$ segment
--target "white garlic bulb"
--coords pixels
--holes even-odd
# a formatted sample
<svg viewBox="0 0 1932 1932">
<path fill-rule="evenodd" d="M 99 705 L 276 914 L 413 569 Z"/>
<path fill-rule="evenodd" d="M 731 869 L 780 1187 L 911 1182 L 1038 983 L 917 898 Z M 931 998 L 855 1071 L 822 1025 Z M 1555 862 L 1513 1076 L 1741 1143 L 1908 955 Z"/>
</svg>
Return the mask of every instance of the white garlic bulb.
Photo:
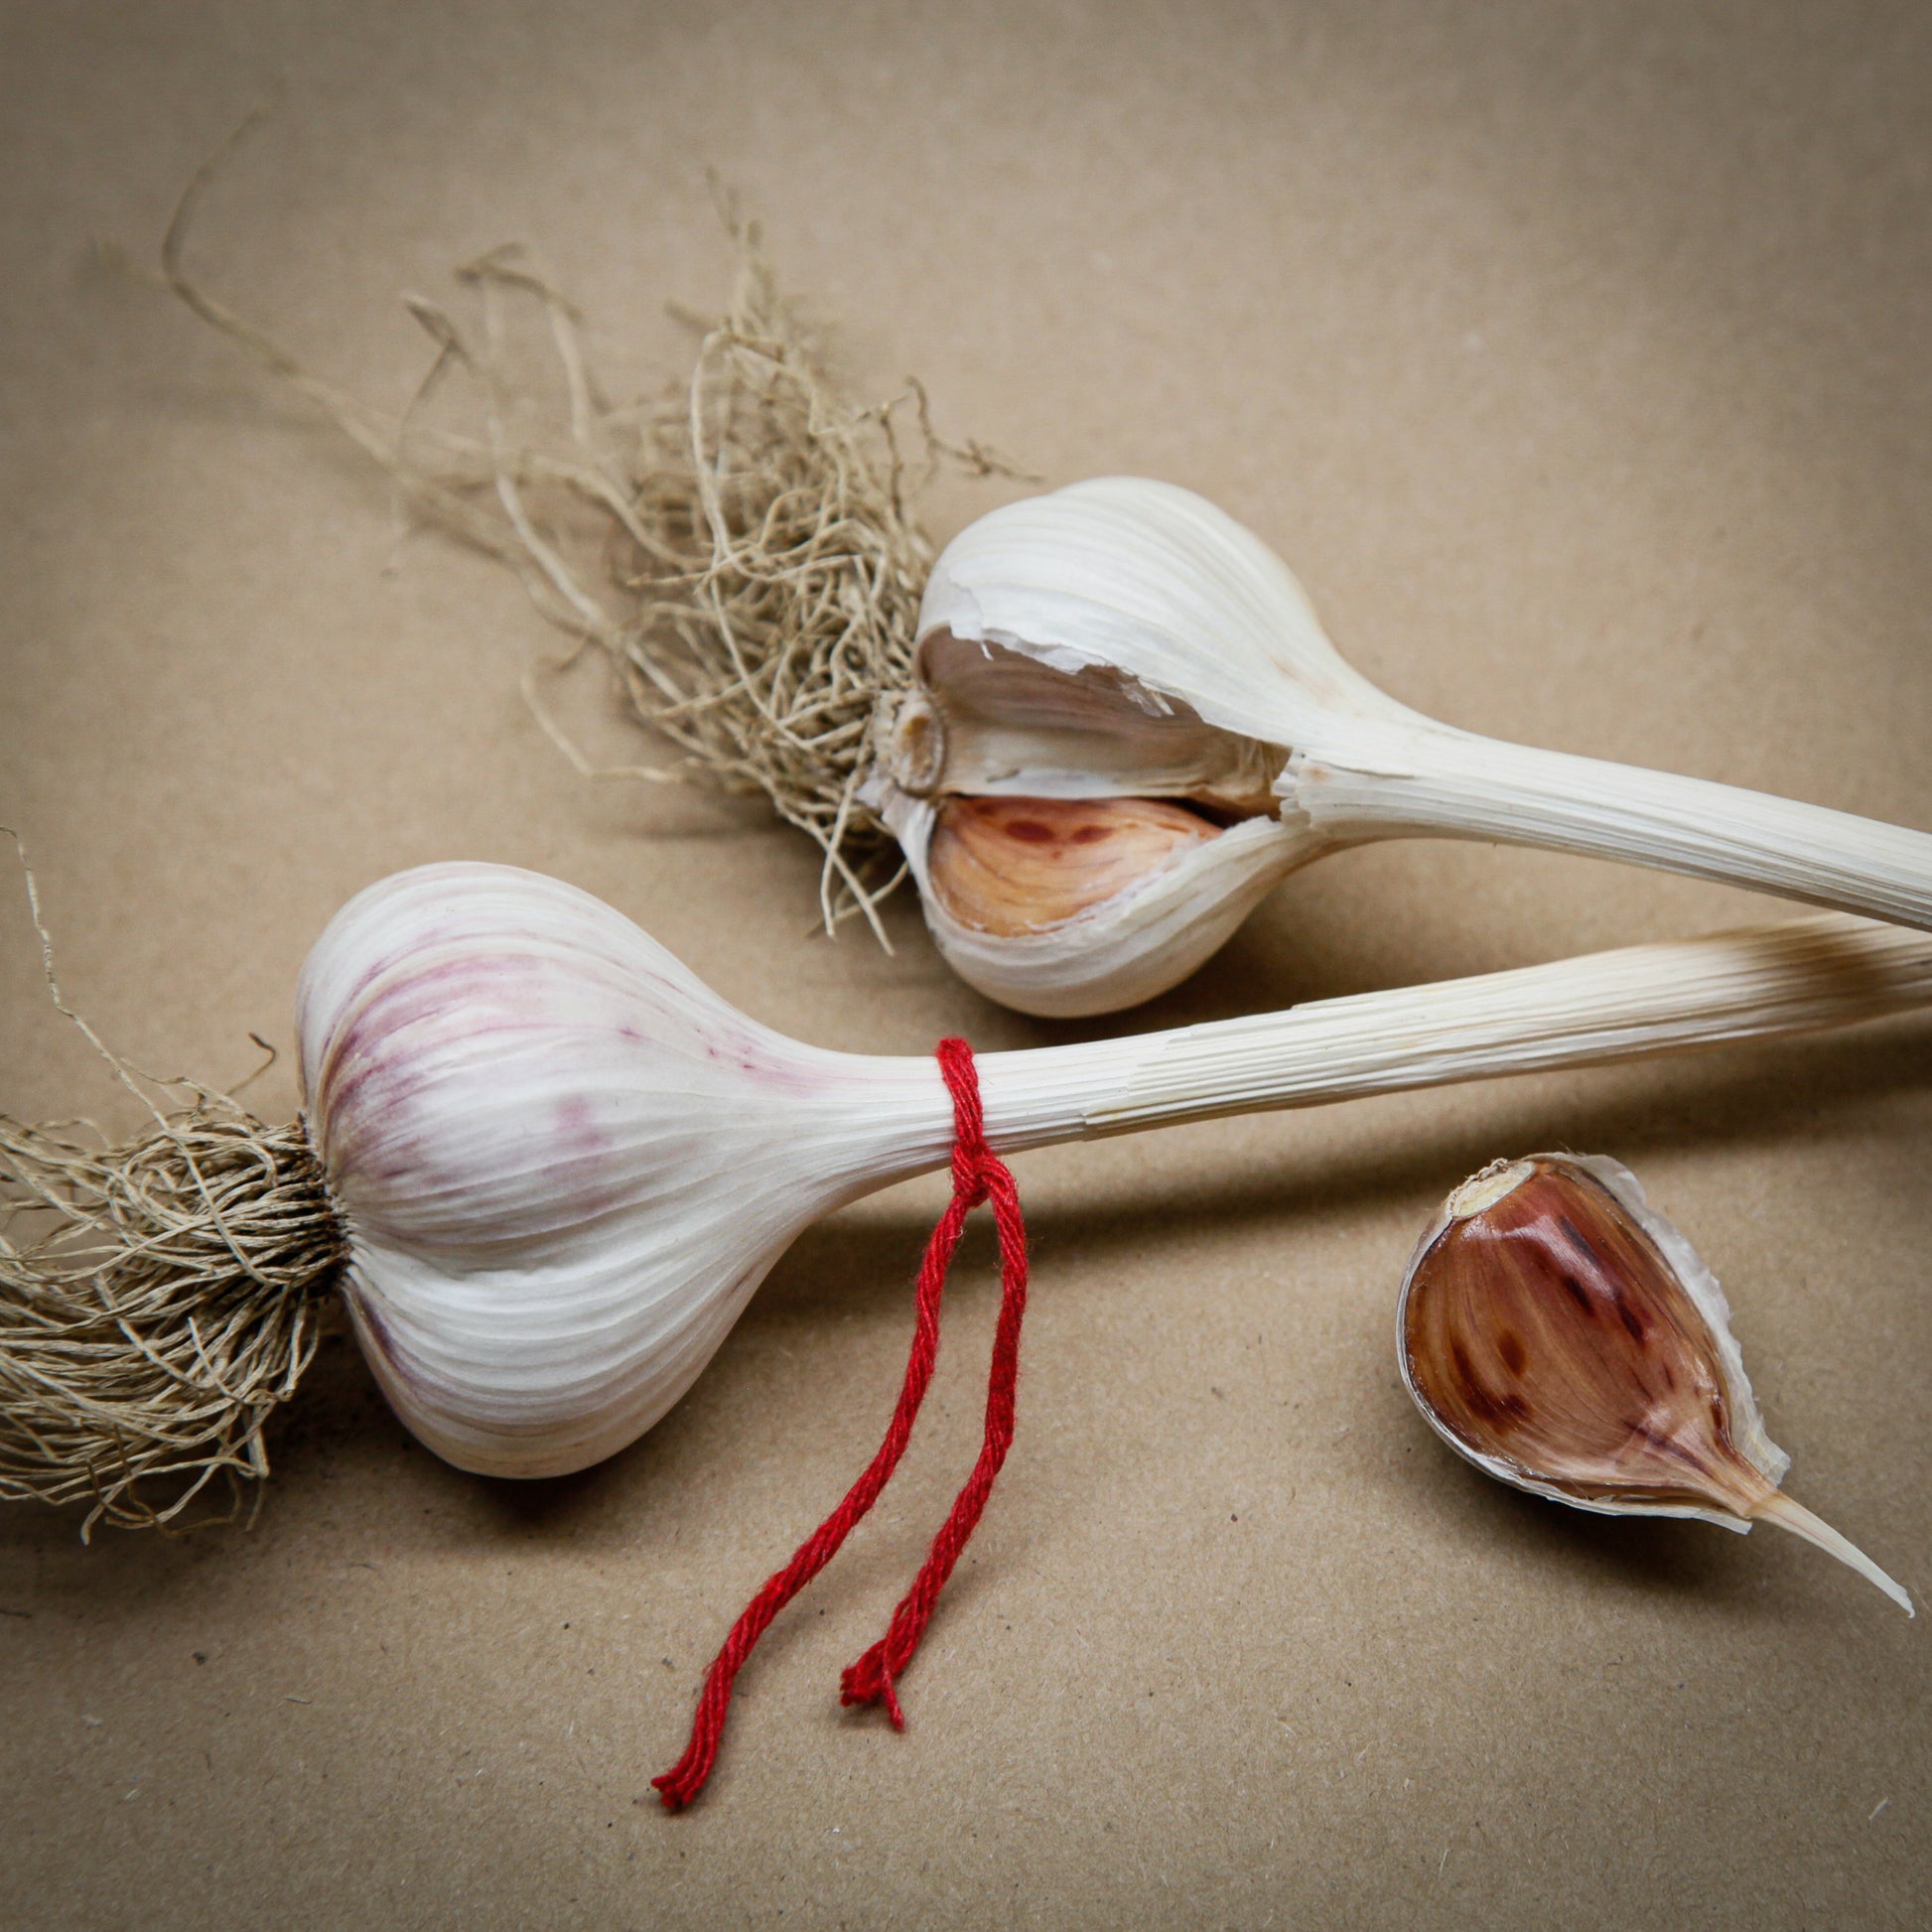
<svg viewBox="0 0 1932 1932">
<path fill-rule="evenodd" d="M 811 1219 L 893 1177 L 943 1163 L 949 1146 L 950 1108 L 929 1061 L 860 1059 L 803 1046 L 738 1014 L 614 908 L 553 879 L 504 867 L 448 865 L 407 871 L 363 891 L 333 918 L 307 960 L 297 997 L 305 1120 L 352 1245 L 345 1295 L 358 1338 L 394 1408 L 421 1439 L 458 1466 L 492 1474 L 553 1474 L 589 1465 L 632 1441 L 672 1406 L 709 1358 L 777 1255 Z"/>
<path fill-rule="evenodd" d="M 914 690 L 881 712 L 878 762 L 865 794 L 904 846 L 938 946 L 963 977 L 993 998 L 1032 1014 L 1074 1015 L 1116 1010 L 1162 992 L 1201 964 L 1289 870 L 1346 846 L 1398 835 L 1457 836 L 1543 846 L 1667 869 L 1920 926 L 1932 925 L 1932 836 L 1730 787 L 1490 741 L 1434 722 L 1383 694 L 1338 656 L 1287 566 L 1251 533 L 1196 494 L 1165 483 L 1113 477 L 1002 506 L 963 530 L 938 557 L 921 606 Z M 1114 801 L 1165 800 L 1197 816 L 1203 835 L 1146 851 L 1132 881 L 1068 907 L 1066 895 L 1041 897 L 1016 867 L 1007 917 L 987 919 L 985 891 L 966 898 L 954 887 L 943 833 L 964 800 L 1089 800 L 1088 841 L 1104 841 Z M 1000 869 L 996 835 L 979 839 L 980 871 Z"/>
<path fill-rule="evenodd" d="M 829 1052 L 788 1039 L 732 1009 L 617 910 L 558 881 L 504 866 L 429 866 L 372 885 L 340 911 L 314 947 L 300 980 L 298 1027 L 307 1136 L 349 1250 L 344 1289 L 357 1336 L 395 1410 L 424 1442 L 462 1468 L 538 1477 L 584 1467 L 633 1441 L 689 1387 L 781 1250 L 817 1215 L 949 1158 L 953 1108 L 934 1060 Z M 1847 1022 L 1932 1003 L 1932 939 L 1828 916 L 1133 1037 L 979 1057 L 988 1142 L 1000 1153 L 1172 1122 L 1587 1062 Z"/>
<path fill-rule="evenodd" d="M 1399 1364 L 1405 1385 L 1432 1428 L 1460 1454 L 1497 1479 L 1574 1507 L 1604 1513 L 1693 1517 L 1744 1533 L 1757 1521 L 1773 1521 L 1845 1563 L 1913 1614 L 1910 1596 L 1857 1547 L 1779 1489 L 1790 1460 L 1764 1430 L 1719 1283 L 1682 1233 L 1649 1203 L 1630 1171 L 1605 1157 L 1543 1154 L 1493 1163 L 1453 1191 L 1418 1244 L 1404 1277 L 1398 1308 Z"/>
</svg>

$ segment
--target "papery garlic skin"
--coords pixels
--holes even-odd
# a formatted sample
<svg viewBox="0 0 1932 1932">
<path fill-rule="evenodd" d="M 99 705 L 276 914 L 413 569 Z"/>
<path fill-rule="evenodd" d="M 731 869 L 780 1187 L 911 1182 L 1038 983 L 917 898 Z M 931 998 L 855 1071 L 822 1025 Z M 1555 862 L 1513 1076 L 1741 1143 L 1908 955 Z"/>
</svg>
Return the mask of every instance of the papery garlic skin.
<svg viewBox="0 0 1932 1932">
<path fill-rule="evenodd" d="M 403 874 L 364 890 L 333 918 L 304 967 L 297 1004 L 305 1120 L 351 1243 L 345 1296 L 360 1344 L 398 1415 L 439 1455 L 477 1473 L 538 1477 L 585 1467 L 630 1443 L 674 1404 L 707 1361 L 775 1258 L 808 1222 L 901 1168 L 910 1173 L 946 1158 L 951 1112 L 931 1061 L 861 1059 L 806 1047 L 746 1019 L 614 908 L 560 882 L 510 868 L 443 864 Z"/>
<path fill-rule="evenodd" d="M 1210 727 L 1289 750 L 1311 742 L 1335 714 L 1428 723 L 1362 677 L 1335 651 L 1301 585 L 1280 557 L 1244 526 L 1192 491 L 1151 480 L 1119 477 L 1091 480 L 997 508 L 963 530 L 943 550 L 928 580 L 917 626 L 921 645 L 938 636 L 1005 647 L 1065 673 L 1093 666 L 1140 685 L 1153 702 L 1179 700 Z"/>
</svg>

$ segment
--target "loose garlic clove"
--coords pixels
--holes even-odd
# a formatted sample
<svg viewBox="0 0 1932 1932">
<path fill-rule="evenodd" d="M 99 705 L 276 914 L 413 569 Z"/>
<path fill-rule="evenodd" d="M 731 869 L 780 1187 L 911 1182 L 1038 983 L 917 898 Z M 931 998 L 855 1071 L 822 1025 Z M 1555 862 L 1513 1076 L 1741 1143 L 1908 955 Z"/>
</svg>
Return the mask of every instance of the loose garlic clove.
<svg viewBox="0 0 1932 1932">
<path fill-rule="evenodd" d="M 1002 506 L 956 535 L 935 562 L 920 609 L 913 690 L 881 705 L 872 773 L 859 794 L 904 844 L 940 951 L 973 985 L 1028 1012 L 1100 1013 L 1164 990 L 1200 963 L 1287 870 L 1354 844 L 1403 835 L 1462 837 L 1538 846 L 1685 873 L 1932 929 L 1932 836 L 1777 797 L 1490 740 L 1432 721 L 1379 691 L 1337 654 L 1292 573 L 1257 537 L 1191 491 L 1145 480 L 1110 477 Z M 920 813 L 959 795 L 1171 800 L 1202 807 L 1234 828 L 1272 822 L 1280 835 L 1237 893 L 1224 866 L 1182 884 L 1214 939 L 1182 944 L 1146 899 L 1124 894 L 1103 918 L 1083 909 L 1055 928 L 1026 926 L 1008 936 L 953 919 L 934 900 L 919 832 Z"/>
<path fill-rule="evenodd" d="M 946 800 L 936 811 L 926 873 L 929 889 L 953 919 L 975 930 L 1004 937 L 1038 932 L 1101 905 L 1173 864 L 1186 850 L 1217 836 L 1218 828 L 1192 811 L 1161 801 L 1133 798 L 1079 800 L 964 797 Z"/>
<path fill-rule="evenodd" d="M 1405 1277 L 1398 1315 L 1402 1377 L 1423 1414 L 1449 1446 L 1495 1477 L 1558 1501 L 1606 1513 L 1692 1516 L 1744 1532 L 1756 1520 L 1775 1521 L 1843 1561 L 1912 1613 L 1907 1593 L 1856 1548 L 1777 1488 L 1790 1460 L 1764 1433 L 1719 1285 L 1679 1231 L 1646 1203 L 1635 1177 L 1613 1160 L 1547 1154 L 1493 1165 L 1456 1189 L 1419 1245 Z"/>
</svg>

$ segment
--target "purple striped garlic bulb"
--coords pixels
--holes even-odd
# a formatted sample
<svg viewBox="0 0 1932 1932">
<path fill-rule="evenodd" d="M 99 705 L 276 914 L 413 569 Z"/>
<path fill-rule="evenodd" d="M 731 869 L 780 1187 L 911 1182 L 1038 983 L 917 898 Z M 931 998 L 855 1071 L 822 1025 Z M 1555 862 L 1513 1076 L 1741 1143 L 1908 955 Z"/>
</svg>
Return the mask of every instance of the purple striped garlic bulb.
<svg viewBox="0 0 1932 1932">
<path fill-rule="evenodd" d="M 449 863 L 395 875 L 354 897 L 323 931 L 300 977 L 298 1024 L 307 1138 L 348 1251 L 341 1285 L 362 1349 L 404 1423 L 459 1467 L 499 1475 L 551 1476 L 591 1464 L 630 1443 L 667 1411 L 700 1372 L 775 1259 L 807 1224 L 844 1203 L 948 1160 L 952 1107 L 934 1060 L 829 1051 L 793 1040 L 740 1014 L 612 906 L 551 878 L 502 866 Z M 1932 1002 L 1932 940 L 1912 932 L 1824 917 L 1131 1037 L 984 1055 L 977 1060 L 989 1142 L 998 1153 L 1211 1116 L 1589 1062 L 1845 1022 Z"/>
</svg>

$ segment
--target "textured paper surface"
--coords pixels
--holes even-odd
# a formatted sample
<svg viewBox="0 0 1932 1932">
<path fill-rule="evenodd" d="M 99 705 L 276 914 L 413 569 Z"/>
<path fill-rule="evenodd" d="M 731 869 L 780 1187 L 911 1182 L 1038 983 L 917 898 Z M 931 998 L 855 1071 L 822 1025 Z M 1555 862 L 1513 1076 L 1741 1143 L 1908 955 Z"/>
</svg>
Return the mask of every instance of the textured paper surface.
<svg viewBox="0 0 1932 1932">
<path fill-rule="evenodd" d="M 712 165 L 764 214 L 780 269 L 833 317 L 865 390 L 922 375 L 948 432 L 991 439 L 1051 481 L 1138 471 L 1205 490 L 1290 556 L 1348 655 L 1401 698 L 1457 722 L 1930 825 L 1932 30 L 1922 8 L 1794 5 L 615 6 L 560 5 L 13 6 L 0 24 L 0 375 L 5 391 L 0 816 L 28 836 L 70 997 L 138 1060 L 232 1081 L 288 1027 L 301 955 L 347 892 L 407 863 L 464 856 L 545 867 L 614 900 L 756 1016 L 822 1043 L 912 1052 L 952 1030 L 992 1046 L 1068 1036 L 988 1008 L 947 977 L 901 904 L 890 958 L 860 935 L 813 937 L 813 855 L 752 810 L 576 778 L 522 708 L 518 675 L 556 640 L 492 565 L 401 528 L 387 489 L 335 436 L 163 296 L 99 264 L 96 240 L 148 261 L 187 173 L 278 81 L 281 103 L 210 193 L 193 246 L 206 278 L 341 381 L 399 405 L 425 353 L 397 299 L 501 239 L 533 240 L 585 306 L 617 388 L 660 380 L 684 346 L 662 304 L 719 300 L 730 264 L 702 185 Z M 77 1542 L 73 1519 L 0 1510 L 0 1920 L 39 1927 L 989 1926 L 1907 1927 L 1932 1912 L 1928 1628 L 1792 1539 L 1581 1517 L 1489 1485 L 1437 1445 L 1398 1389 L 1390 1311 L 1409 1244 L 1444 1191 L 1493 1156 L 1562 1145 L 1627 1162 L 1721 1275 L 1793 1491 L 1930 1596 L 1932 1031 L 1910 1022 L 1832 1039 L 1195 1129 L 1022 1161 L 1037 1258 L 1017 1449 L 904 1691 L 908 1731 L 837 1708 L 837 1670 L 877 1636 L 971 1457 L 996 1288 L 983 1232 L 956 1287 L 936 1392 L 898 1482 L 750 1666 L 716 1782 L 692 1815 L 663 1819 L 646 1782 L 679 1752 L 699 1672 L 742 1602 L 862 1466 L 891 1408 L 935 1181 L 878 1196 L 801 1241 L 686 1403 L 634 1450 L 575 1480 L 520 1487 L 462 1477 L 408 1442 L 342 1341 L 273 1440 L 277 1479 L 254 1533 Z M 1577 861 L 1422 843 L 1344 855 L 1292 880 L 1209 970 L 1128 1026 L 1157 1026 L 1735 921 L 1739 896 Z M 45 999 L 19 893 L 0 882 L 0 1106 L 32 1118 L 123 1105 Z M 294 1104 L 285 1059 L 251 1094 L 272 1115 Z M 995 496 L 957 486 L 935 512 L 948 528 Z"/>
</svg>

